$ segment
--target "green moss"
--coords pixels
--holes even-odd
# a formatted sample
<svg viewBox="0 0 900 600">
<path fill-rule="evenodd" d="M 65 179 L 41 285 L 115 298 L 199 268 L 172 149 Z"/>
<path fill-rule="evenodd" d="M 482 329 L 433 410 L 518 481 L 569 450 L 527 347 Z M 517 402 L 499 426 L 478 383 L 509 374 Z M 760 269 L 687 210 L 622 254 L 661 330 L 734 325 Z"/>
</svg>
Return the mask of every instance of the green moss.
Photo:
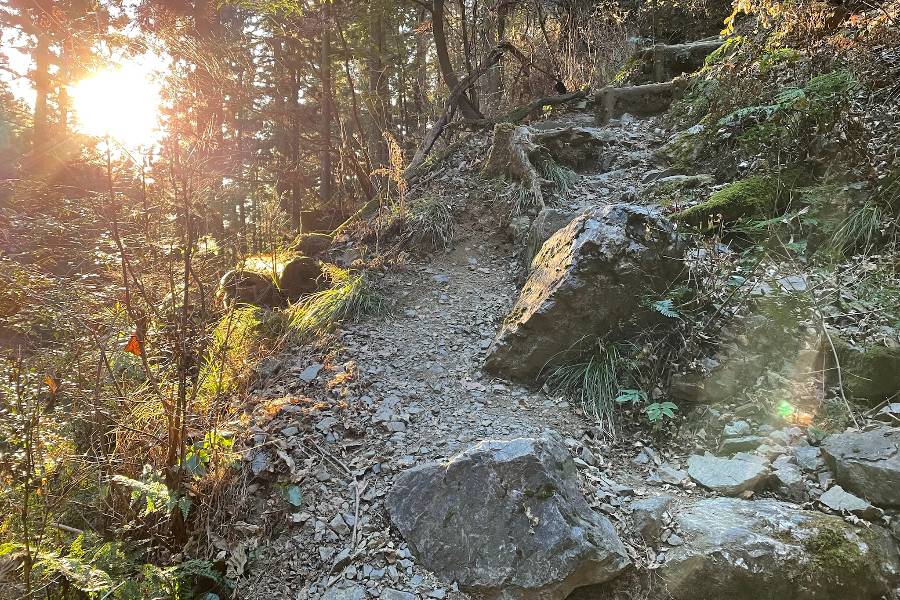
<svg viewBox="0 0 900 600">
<path fill-rule="evenodd" d="M 801 53 L 791 48 L 780 47 L 766 50 L 758 60 L 760 71 L 765 72 L 780 64 L 785 63 L 795 62 L 802 56 Z"/>
<path fill-rule="evenodd" d="M 819 75 L 811 79 L 804 88 L 805 93 L 812 98 L 824 98 L 830 96 L 847 94 L 859 85 L 851 73 L 845 70 L 835 70 L 830 72 Z"/>
<path fill-rule="evenodd" d="M 709 112 L 710 107 L 718 100 L 721 93 L 721 85 L 718 79 L 701 77 L 703 76 L 693 75 L 682 97 L 674 102 L 667 117 L 670 122 L 683 125 L 696 123 Z"/>
<path fill-rule="evenodd" d="M 697 161 L 702 152 L 704 144 L 703 129 L 699 127 L 683 131 L 664 146 L 662 150 L 665 155 L 669 158 L 674 167 L 690 172 L 692 167 Z"/>
<path fill-rule="evenodd" d="M 738 142 L 742 148 L 751 153 L 758 152 L 772 145 L 782 135 L 782 130 L 777 124 L 769 122 L 764 122 L 749 128 L 738 137 Z"/>
<path fill-rule="evenodd" d="M 823 520 L 816 534 L 804 541 L 804 546 L 809 554 L 816 577 L 831 579 L 836 576 L 843 577 L 857 577 L 864 573 L 868 567 L 867 555 L 862 552 L 857 543 L 847 538 L 842 528 Z"/>
<path fill-rule="evenodd" d="M 735 54 L 739 48 L 743 45 L 746 40 L 744 36 L 735 35 L 730 37 L 717 49 L 705 57 L 704 64 L 706 68 L 711 67 L 722 62 L 727 58 Z"/>
<path fill-rule="evenodd" d="M 776 211 L 780 186 L 776 178 L 769 176 L 754 176 L 733 183 L 713 193 L 706 202 L 675 214 L 673 219 L 700 226 L 719 214 L 725 222 L 731 222 L 743 217 L 763 217 L 770 216 Z"/>
<path fill-rule="evenodd" d="M 641 74 L 641 61 L 636 57 L 631 57 L 626 61 L 612 79 L 611 85 L 616 86 L 620 86 Z"/>
</svg>

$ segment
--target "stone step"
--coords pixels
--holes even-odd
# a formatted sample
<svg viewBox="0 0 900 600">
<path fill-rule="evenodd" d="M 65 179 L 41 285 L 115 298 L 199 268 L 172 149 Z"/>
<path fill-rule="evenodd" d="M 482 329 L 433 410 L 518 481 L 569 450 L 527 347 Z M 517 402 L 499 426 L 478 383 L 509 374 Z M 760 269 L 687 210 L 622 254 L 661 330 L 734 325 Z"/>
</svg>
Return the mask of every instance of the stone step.
<svg viewBox="0 0 900 600">
<path fill-rule="evenodd" d="M 687 82 L 681 78 L 663 83 L 656 83 L 623 87 L 606 87 L 598 91 L 592 103 L 596 119 L 601 124 L 605 123 L 626 113 L 643 117 L 658 115 L 668 110 L 674 100 L 678 99 L 683 93 Z"/>
<path fill-rule="evenodd" d="M 681 44 L 658 44 L 640 49 L 635 55 L 642 63 L 642 75 L 646 80 L 659 83 L 669 81 L 682 74 L 693 72 L 702 67 L 707 56 L 722 46 L 725 40 L 718 38 L 707 40 L 702 40 Z"/>
</svg>

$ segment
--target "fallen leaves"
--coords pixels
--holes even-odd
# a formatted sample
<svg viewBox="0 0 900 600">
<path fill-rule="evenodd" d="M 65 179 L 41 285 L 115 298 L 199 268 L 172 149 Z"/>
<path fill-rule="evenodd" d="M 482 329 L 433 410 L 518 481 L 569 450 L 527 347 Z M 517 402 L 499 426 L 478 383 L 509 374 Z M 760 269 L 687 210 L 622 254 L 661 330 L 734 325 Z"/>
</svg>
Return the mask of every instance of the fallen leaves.
<svg viewBox="0 0 900 600">
<path fill-rule="evenodd" d="M 133 333 L 130 338 L 123 350 L 136 356 L 141 356 L 143 353 L 143 345 L 141 341 L 136 334 Z"/>
</svg>

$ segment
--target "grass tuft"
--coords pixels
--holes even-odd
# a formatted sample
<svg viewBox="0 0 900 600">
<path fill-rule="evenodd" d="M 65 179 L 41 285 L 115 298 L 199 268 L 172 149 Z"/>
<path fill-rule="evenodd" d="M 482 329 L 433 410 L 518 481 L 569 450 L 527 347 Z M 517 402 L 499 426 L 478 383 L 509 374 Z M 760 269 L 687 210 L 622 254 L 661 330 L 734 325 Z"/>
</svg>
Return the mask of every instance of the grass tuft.
<svg viewBox="0 0 900 600">
<path fill-rule="evenodd" d="M 577 178 L 576 174 L 571 170 L 560 165 L 550 157 L 543 160 L 539 160 L 536 167 L 541 176 L 553 183 L 554 192 L 564 200 L 567 196 L 570 188 Z"/>
<path fill-rule="evenodd" d="M 252 306 L 242 306 L 234 309 L 225 314 L 213 330 L 209 346 L 200 370 L 198 398 L 200 402 L 208 403 L 221 396 L 233 394 L 244 384 L 256 363 L 271 350 L 273 346 L 278 347 L 285 332 L 285 322 L 280 312 Z"/>
<path fill-rule="evenodd" d="M 302 339 L 306 339 L 327 333 L 338 323 L 359 320 L 367 316 L 382 314 L 387 311 L 389 304 L 386 298 L 377 291 L 365 272 L 355 272 L 334 266 L 326 266 L 326 274 L 333 284 L 328 289 L 312 294 L 290 307 L 288 324 L 290 332 Z"/>
<path fill-rule="evenodd" d="M 453 239 L 454 231 L 454 219 L 450 206 L 439 197 L 427 195 L 409 204 L 406 227 L 408 231 L 407 235 L 410 240 L 417 243 L 426 241 L 435 246 L 449 247 Z"/>
<path fill-rule="evenodd" d="M 547 378 L 547 384 L 550 389 L 579 403 L 586 416 L 594 420 L 603 432 L 615 437 L 617 430 L 615 414 L 616 398 L 620 389 L 618 373 L 620 365 L 619 354 L 615 346 L 599 348 L 582 360 L 553 368 Z"/>
<path fill-rule="evenodd" d="M 838 227 L 831 239 L 831 247 L 844 255 L 848 255 L 858 250 L 867 251 L 878 238 L 885 215 L 881 206 L 872 200 L 867 200 L 863 205 L 851 211 Z"/>
</svg>

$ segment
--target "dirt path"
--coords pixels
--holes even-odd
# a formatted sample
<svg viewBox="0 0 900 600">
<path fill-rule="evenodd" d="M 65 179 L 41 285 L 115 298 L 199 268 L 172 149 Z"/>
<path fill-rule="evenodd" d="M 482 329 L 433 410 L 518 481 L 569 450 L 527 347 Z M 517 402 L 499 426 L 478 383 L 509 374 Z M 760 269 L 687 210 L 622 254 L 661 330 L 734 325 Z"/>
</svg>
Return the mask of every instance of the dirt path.
<svg viewBox="0 0 900 600">
<path fill-rule="evenodd" d="M 440 599 L 446 593 L 465 597 L 414 564 L 407 548 L 387 524 L 382 501 L 395 473 L 424 462 L 449 457 L 480 440 L 534 436 L 548 428 L 564 438 L 583 469 L 587 495 L 593 505 L 620 520 L 616 488 L 643 493 L 644 467 L 630 463 L 642 444 L 633 440 L 612 444 L 592 431 L 592 424 L 564 399 L 491 378 L 482 371 L 483 358 L 500 324 L 516 297 L 519 260 L 511 246 L 472 222 L 459 228 L 451 250 L 409 263 L 400 271 L 387 275 L 382 288 L 399 303 L 393 315 L 349 326 L 338 336 L 337 347 L 325 360 L 301 350 L 277 366 L 262 386 L 262 397 L 289 399 L 271 419 L 271 408 L 257 427 L 258 452 L 247 459 L 260 468 L 251 487 L 257 506 L 253 543 L 255 559 L 239 595 L 248 598 L 317 598 L 327 589 L 333 598 L 359 600 L 360 590 L 392 600 L 415 600 L 407 592 Z M 580 176 L 564 206 L 573 211 L 602 205 L 637 190 L 650 167 L 651 123 L 628 120 L 595 130 L 610 141 L 612 155 L 602 172 Z M 302 505 L 294 507 L 283 500 L 285 486 L 302 489 Z M 542 127 L 582 125 L 578 116 Z"/>
</svg>

